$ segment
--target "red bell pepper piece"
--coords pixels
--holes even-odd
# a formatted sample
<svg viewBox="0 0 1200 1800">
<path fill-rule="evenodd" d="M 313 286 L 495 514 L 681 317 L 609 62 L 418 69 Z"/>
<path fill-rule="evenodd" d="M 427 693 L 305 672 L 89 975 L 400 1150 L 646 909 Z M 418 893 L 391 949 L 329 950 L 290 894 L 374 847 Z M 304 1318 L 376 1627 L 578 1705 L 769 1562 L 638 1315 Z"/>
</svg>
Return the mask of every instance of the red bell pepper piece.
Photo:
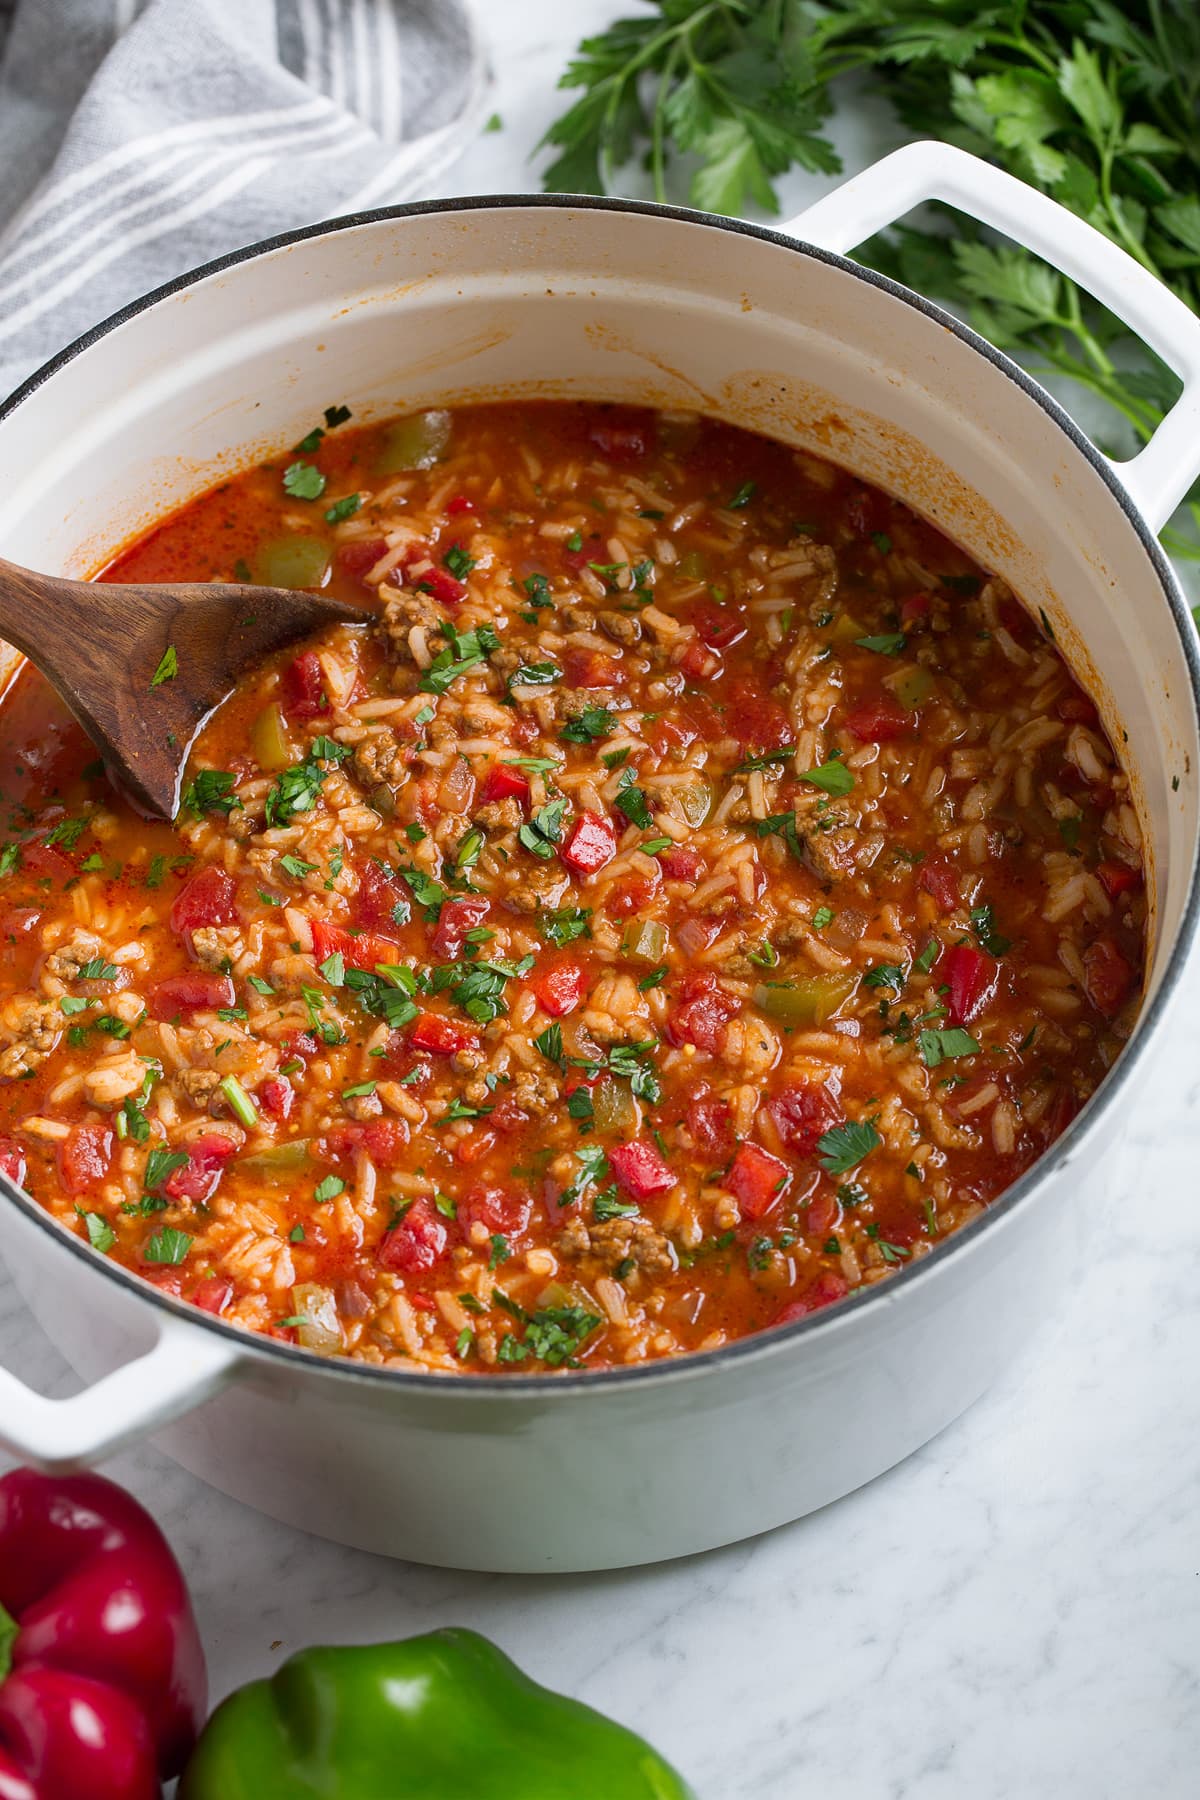
<svg viewBox="0 0 1200 1800">
<path fill-rule="evenodd" d="M 457 516 L 476 509 L 476 502 L 471 498 L 461 494 L 452 497 L 446 504 L 445 511 L 448 516 Z"/>
<path fill-rule="evenodd" d="M 737 1199 L 743 1215 L 752 1220 L 760 1219 L 772 1208 L 790 1183 L 792 1176 L 787 1164 L 753 1142 L 744 1141 L 738 1148 L 730 1168 L 724 1178 L 724 1185 Z"/>
<path fill-rule="evenodd" d="M 402 901 L 407 908 L 407 893 L 376 860 L 370 859 L 358 867 L 359 886 L 352 902 L 355 926 L 386 933 L 397 928 L 396 906 Z"/>
<path fill-rule="evenodd" d="M 616 855 L 616 834 L 612 823 L 608 818 L 584 811 L 576 818 L 559 853 L 562 861 L 575 875 L 588 876 L 595 874 Z"/>
<path fill-rule="evenodd" d="M 1101 937 L 1094 941 L 1083 954 L 1084 984 L 1088 998 L 1098 1011 L 1109 1017 L 1116 1013 L 1132 991 L 1136 977 L 1134 970 L 1111 937 Z"/>
<path fill-rule="evenodd" d="M 609 1152 L 609 1160 L 613 1175 L 619 1185 L 634 1201 L 641 1201 L 675 1186 L 676 1179 L 655 1145 L 645 1140 L 636 1140 L 616 1147 Z"/>
<path fill-rule="evenodd" d="M 448 1056 L 470 1048 L 477 1048 L 479 1040 L 476 1034 L 443 1015 L 431 1013 L 421 1013 L 413 1023 L 409 1032 L 409 1048 L 429 1053 Z"/>
<path fill-rule="evenodd" d="M 541 1008 L 554 1017 L 562 1017 L 572 1012 L 580 1003 L 586 987 L 586 977 L 582 966 L 572 959 L 564 958 L 534 973 L 531 979 L 531 986 Z"/>
<path fill-rule="evenodd" d="M 24 1184 L 26 1173 L 26 1161 L 24 1151 L 14 1139 L 0 1135 L 0 1170 L 19 1187 Z"/>
<path fill-rule="evenodd" d="M 947 913 L 954 911 L 961 901 L 958 873 L 951 863 L 938 859 L 934 859 L 922 864 L 918 877 L 918 886 L 933 898 L 940 911 Z"/>
<path fill-rule="evenodd" d="M 995 961 L 970 945 L 958 944 L 947 950 L 939 966 L 939 985 L 946 984 L 949 990 L 946 1001 L 948 1022 L 953 1026 L 964 1026 L 976 1018 L 995 994 L 1000 972 Z"/>
<path fill-rule="evenodd" d="M 0 1480 L 0 1794 L 7 1800 L 158 1800 L 160 1784 L 181 1772 L 206 1711 L 207 1681 L 203 1653 L 182 1574 L 156 1524 L 133 1498 L 99 1475 L 52 1477 L 17 1468 Z"/>
<path fill-rule="evenodd" d="M 496 803 L 510 797 L 516 798 L 523 806 L 530 800 L 530 786 L 528 778 L 523 771 L 497 761 L 487 770 L 480 795 L 481 803 Z"/>
<path fill-rule="evenodd" d="M 421 547 L 406 555 L 402 566 L 406 581 L 416 589 L 427 591 L 438 604 L 454 606 L 460 603 L 467 593 L 467 587 L 445 568 L 433 560 L 432 552 L 426 547 Z"/>
<path fill-rule="evenodd" d="M 925 592 L 917 592 L 907 597 L 901 604 L 900 615 L 902 625 L 910 628 L 927 620 L 931 609 L 931 595 Z"/>
<path fill-rule="evenodd" d="M 830 1305 L 845 1297 L 849 1291 L 849 1284 L 841 1274 L 834 1270 L 827 1269 L 822 1271 L 807 1294 L 788 1303 L 771 1322 L 772 1327 L 785 1325 L 796 1321 Z"/>
</svg>

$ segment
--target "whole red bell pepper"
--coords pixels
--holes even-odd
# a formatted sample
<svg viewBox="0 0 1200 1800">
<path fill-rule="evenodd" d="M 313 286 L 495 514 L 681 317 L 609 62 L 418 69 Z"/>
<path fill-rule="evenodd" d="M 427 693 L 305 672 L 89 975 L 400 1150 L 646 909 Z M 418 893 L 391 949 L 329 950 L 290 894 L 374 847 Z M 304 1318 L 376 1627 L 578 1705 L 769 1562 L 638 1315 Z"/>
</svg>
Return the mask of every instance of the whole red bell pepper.
<svg viewBox="0 0 1200 1800">
<path fill-rule="evenodd" d="M 145 1509 L 112 1482 L 91 1474 L 53 1478 L 19 1468 L 0 1479 L 0 1800 L 159 1800 L 162 1781 L 176 1776 L 186 1761 L 206 1712 L 207 1684 L 204 1657 L 183 1576 L 162 1534 Z"/>
</svg>

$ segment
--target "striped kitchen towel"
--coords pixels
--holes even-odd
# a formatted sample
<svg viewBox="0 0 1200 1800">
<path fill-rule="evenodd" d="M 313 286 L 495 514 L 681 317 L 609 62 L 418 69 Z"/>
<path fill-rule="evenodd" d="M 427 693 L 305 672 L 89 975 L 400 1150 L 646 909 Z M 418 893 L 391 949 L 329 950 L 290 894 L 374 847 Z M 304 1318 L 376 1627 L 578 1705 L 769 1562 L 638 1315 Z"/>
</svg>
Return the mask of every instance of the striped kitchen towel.
<svg viewBox="0 0 1200 1800">
<path fill-rule="evenodd" d="M 434 192 L 438 177 L 480 125 L 487 87 L 487 66 L 467 0 L 0 0 L 0 397 L 50 355 L 124 303 L 199 263 L 262 237 L 332 216 Z"/>
</svg>

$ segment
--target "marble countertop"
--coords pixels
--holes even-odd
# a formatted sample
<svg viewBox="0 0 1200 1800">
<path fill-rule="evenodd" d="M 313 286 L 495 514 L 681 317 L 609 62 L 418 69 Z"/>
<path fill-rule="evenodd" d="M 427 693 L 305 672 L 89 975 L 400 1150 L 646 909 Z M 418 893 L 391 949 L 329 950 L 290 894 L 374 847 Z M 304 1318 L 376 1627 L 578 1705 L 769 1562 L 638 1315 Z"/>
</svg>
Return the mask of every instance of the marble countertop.
<svg viewBox="0 0 1200 1800">
<path fill-rule="evenodd" d="M 148 1504 L 173 1541 L 193 1587 L 217 1696 L 314 1640 L 368 1641 L 458 1622 L 490 1634 L 538 1678 L 573 1693 L 651 1736 L 710 1800 L 1163 1800 L 1195 1795 L 1200 1744 L 1200 1178 L 1200 969 L 1157 1047 L 1155 1088 L 1128 1129 L 1122 1199 L 1095 1221 L 1086 1268 L 1065 1274 L 1062 1308 L 1005 1379 L 964 1418 L 906 1464 L 832 1508 L 753 1542 L 690 1560 L 627 1573 L 569 1578 L 474 1576 L 391 1563 L 309 1538 L 243 1509 L 144 1447 L 113 1461 L 109 1471 Z M 619 9 L 600 0 L 491 0 L 501 130 L 480 138 L 444 184 L 452 194 L 534 187 L 526 157 L 560 101 L 551 88 L 575 40 Z M 0 1273 L 0 1361 L 47 1392 L 69 1391 L 71 1378 Z M 844 140 L 856 162 L 896 140 L 886 117 L 861 111 Z M 830 184 L 796 176 L 786 184 L 786 216 Z"/>
</svg>

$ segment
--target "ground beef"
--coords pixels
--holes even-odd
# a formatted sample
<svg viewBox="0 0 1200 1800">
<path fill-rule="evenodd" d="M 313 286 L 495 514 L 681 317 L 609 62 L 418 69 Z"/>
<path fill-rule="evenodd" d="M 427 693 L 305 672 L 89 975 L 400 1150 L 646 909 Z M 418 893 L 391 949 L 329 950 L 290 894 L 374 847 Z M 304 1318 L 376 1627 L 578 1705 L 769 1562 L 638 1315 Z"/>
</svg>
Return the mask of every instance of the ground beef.
<svg viewBox="0 0 1200 1800">
<path fill-rule="evenodd" d="M 65 983 L 78 979 L 80 969 L 95 958 L 105 956 L 102 941 L 94 934 L 78 928 L 60 948 L 47 956 L 44 967 L 47 974 Z"/>
<path fill-rule="evenodd" d="M 228 1108 L 219 1090 L 221 1078 L 217 1070 L 189 1069 L 181 1070 L 174 1078 L 174 1085 L 180 1096 L 198 1110 L 208 1110 L 214 1117 L 228 1114 Z"/>
<path fill-rule="evenodd" d="M 57 1006 L 30 995 L 6 1008 L 6 1034 L 11 1041 L 0 1057 L 0 1081 L 18 1079 L 41 1066 L 54 1049 L 63 1030 L 63 1016 Z"/>
<path fill-rule="evenodd" d="M 225 969 L 240 941 L 240 928 L 236 926 L 203 926 L 194 929 L 191 934 L 192 952 L 197 961 L 210 970 L 219 971 Z"/>
<path fill-rule="evenodd" d="M 354 751 L 351 766 L 354 777 L 369 792 L 381 785 L 397 790 L 407 782 L 409 774 L 406 749 L 397 742 L 391 731 L 380 731 L 360 743 Z"/>
<path fill-rule="evenodd" d="M 831 832 L 812 831 L 803 835 L 804 861 L 820 881 L 833 884 L 854 872 L 858 834 L 847 826 Z"/>
<path fill-rule="evenodd" d="M 556 1246 L 564 1256 L 572 1259 L 595 1258 L 610 1266 L 632 1258 L 639 1267 L 652 1275 L 670 1273 L 678 1264 L 671 1240 L 647 1220 L 634 1217 L 588 1223 L 580 1218 L 573 1219 L 559 1235 Z"/>
<path fill-rule="evenodd" d="M 511 911 L 533 914 L 544 908 L 553 909 L 559 906 L 570 885 L 569 875 L 556 863 L 541 863 L 536 868 L 519 870 L 513 874 L 510 885 L 503 896 L 504 903 Z"/>
<path fill-rule="evenodd" d="M 376 1093 L 353 1095 L 344 1099 L 343 1103 L 346 1111 L 354 1121 L 363 1122 L 381 1115 L 383 1107 Z"/>
<path fill-rule="evenodd" d="M 414 626 L 426 629 L 428 648 L 434 655 L 441 646 L 440 626 L 443 618 L 432 596 L 406 589 L 392 595 L 384 601 L 378 630 L 386 651 L 392 660 L 402 663 L 415 663 L 409 639 Z"/>
<path fill-rule="evenodd" d="M 596 621 L 601 631 L 614 641 L 623 646 L 631 646 L 640 642 L 643 634 L 642 622 L 634 615 L 612 610 L 599 612 Z"/>
</svg>

